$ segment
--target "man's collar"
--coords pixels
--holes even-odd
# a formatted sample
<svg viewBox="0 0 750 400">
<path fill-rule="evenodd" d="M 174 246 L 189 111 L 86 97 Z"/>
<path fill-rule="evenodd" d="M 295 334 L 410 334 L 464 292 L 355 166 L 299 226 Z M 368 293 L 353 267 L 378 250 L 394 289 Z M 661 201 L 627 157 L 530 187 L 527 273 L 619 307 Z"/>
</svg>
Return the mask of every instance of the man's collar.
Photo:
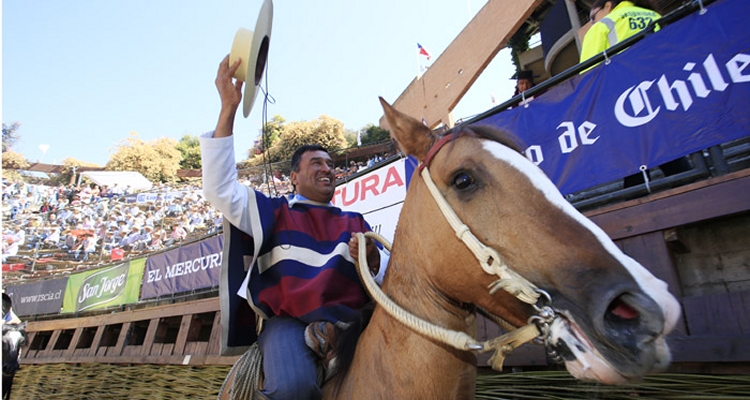
<svg viewBox="0 0 750 400">
<path fill-rule="evenodd" d="M 333 206 L 333 204 L 329 202 L 327 203 L 323 203 L 311 200 L 299 194 L 294 194 L 288 202 L 290 208 L 294 206 L 294 205 L 298 203 L 305 204 L 309 204 L 321 206 Z"/>
</svg>

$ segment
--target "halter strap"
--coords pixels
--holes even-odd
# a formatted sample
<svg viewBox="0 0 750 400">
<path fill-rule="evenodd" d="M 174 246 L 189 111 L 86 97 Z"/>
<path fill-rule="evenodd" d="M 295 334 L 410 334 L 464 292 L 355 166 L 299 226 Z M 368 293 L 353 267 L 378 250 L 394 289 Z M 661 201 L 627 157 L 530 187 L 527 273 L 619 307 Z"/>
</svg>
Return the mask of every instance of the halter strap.
<svg viewBox="0 0 750 400">
<path fill-rule="evenodd" d="M 473 234 L 468 226 L 463 223 L 436 186 L 430 175 L 428 168 L 424 168 L 420 173 L 428 189 L 439 208 L 456 235 L 476 257 L 485 273 L 498 276 L 498 280 L 493 283 L 490 288 L 490 293 L 493 293 L 499 289 L 503 289 L 527 304 L 536 304 L 540 295 L 537 287 L 507 266 L 498 252 L 493 248 L 485 245 Z"/>
<path fill-rule="evenodd" d="M 541 329 L 555 316 L 532 316 L 528 324 L 497 337 L 483 342 L 479 342 L 464 332 L 447 329 L 420 318 L 404 309 L 387 296 L 380 288 L 371 275 L 367 261 L 366 239 L 371 238 L 380 242 L 390 252 L 391 244 L 385 238 L 375 232 L 359 233 L 355 233 L 359 243 L 358 253 L 360 261 L 357 270 L 361 280 L 373 299 L 392 317 L 414 331 L 434 340 L 451 346 L 462 351 L 493 352 L 488 363 L 494 370 L 501 371 L 506 356 L 518 347 L 537 338 L 546 339 L 549 334 L 547 329 Z M 542 323 L 538 324 L 531 319 L 540 319 Z"/>
<path fill-rule="evenodd" d="M 451 133 L 442 137 L 430 147 L 424 161 L 418 166 L 418 171 L 421 173 L 422 170 L 429 165 L 434 157 L 445 144 L 454 139 L 457 138 L 458 134 Z"/>
<path fill-rule="evenodd" d="M 485 245 L 473 234 L 468 226 L 464 224 L 438 189 L 431 177 L 428 167 L 434 157 L 446 143 L 459 137 L 462 132 L 454 132 L 444 136 L 434 143 L 428 151 L 423 162 L 419 165 L 418 170 L 424 181 L 430 193 L 444 216 L 456 235 L 476 257 L 485 273 L 498 276 L 499 279 L 490 286 L 490 294 L 500 289 L 505 290 L 525 303 L 534 305 L 539 300 L 540 294 L 536 286 L 508 267 L 503 261 L 499 253 L 493 248 Z"/>
</svg>

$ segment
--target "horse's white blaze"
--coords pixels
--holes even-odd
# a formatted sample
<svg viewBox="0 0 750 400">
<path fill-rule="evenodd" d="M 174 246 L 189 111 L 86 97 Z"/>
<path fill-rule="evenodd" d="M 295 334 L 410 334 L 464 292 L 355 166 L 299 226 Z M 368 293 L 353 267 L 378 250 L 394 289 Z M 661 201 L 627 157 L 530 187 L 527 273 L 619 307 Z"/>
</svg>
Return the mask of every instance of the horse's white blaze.
<svg viewBox="0 0 750 400">
<path fill-rule="evenodd" d="M 665 319 L 664 336 L 673 329 L 680 315 L 680 307 L 678 301 L 668 290 L 665 282 L 655 277 L 644 267 L 633 259 L 622 252 L 600 227 L 584 216 L 565 199 L 556 187 L 541 169 L 519 153 L 499 143 L 489 140 L 483 140 L 483 148 L 498 159 L 508 164 L 526 176 L 535 187 L 542 192 L 549 202 L 553 204 L 570 216 L 591 232 L 599 241 L 606 250 L 625 267 L 644 292 L 650 296 L 662 309 Z"/>
<path fill-rule="evenodd" d="M 20 359 L 20 348 L 19 344 L 23 338 L 23 333 L 16 331 L 8 331 L 4 337 L 3 336 L 3 341 L 7 343 L 10 353 L 18 352 L 19 357 Z"/>
</svg>

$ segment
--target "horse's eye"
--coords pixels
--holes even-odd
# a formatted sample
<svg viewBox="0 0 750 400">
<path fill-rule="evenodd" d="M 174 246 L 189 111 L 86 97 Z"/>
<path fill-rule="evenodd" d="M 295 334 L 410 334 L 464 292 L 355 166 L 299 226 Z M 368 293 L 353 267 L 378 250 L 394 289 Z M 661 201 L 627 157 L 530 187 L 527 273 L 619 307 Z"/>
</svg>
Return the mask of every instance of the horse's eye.
<svg viewBox="0 0 750 400">
<path fill-rule="evenodd" d="M 457 174 L 454 178 L 453 184 L 457 189 L 462 190 L 466 190 L 474 185 L 475 181 L 473 177 L 463 172 Z"/>
</svg>

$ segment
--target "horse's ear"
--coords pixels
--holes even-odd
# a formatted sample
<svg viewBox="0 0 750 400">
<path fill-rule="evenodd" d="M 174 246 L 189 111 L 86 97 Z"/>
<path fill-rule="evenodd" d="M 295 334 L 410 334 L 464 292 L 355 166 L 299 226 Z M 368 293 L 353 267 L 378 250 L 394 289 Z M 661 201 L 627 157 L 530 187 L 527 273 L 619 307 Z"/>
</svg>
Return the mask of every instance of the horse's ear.
<svg viewBox="0 0 750 400">
<path fill-rule="evenodd" d="M 431 130 L 419 121 L 396 110 L 381 97 L 379 97 L 382 106 L 390 129 L 390 135 L 397 144 L 400 150 L 405 154 L 415 156 L 419 161 L 423 161 L 430 147 L 434 141 L 435 137 Z"/>
</svg>

